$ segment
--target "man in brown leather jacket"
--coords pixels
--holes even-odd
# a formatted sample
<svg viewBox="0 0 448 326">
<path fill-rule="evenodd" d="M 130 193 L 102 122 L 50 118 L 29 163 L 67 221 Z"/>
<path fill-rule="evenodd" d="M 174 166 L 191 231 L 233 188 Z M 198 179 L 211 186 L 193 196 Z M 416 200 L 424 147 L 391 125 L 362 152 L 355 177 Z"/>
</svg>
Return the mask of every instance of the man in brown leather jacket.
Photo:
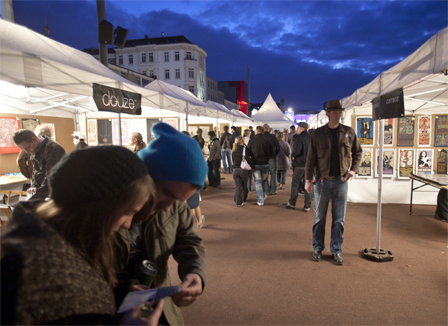
<svg viewBox="0 0 448 326">
<path fill-rule="evenodd" d="M 336 265 L 343 265 L 341 250 L 343 239 L 348 187 L 347 183 L 358 171 L 361 159 L 362 151 L 360 144 L 355 132 L 352 128 L 339 123 L 343 109 L 338 100 L 331 100 L 326 103 L 325 109 L 329 122 L 315 131 L 312 136 L 305 169 L 305 190 L 311 193 L 314 170 L 316 170 L 316 184 L 314 188 L 315 200 L 314 198 L 315 213 L 313 229 L 313 259 L 317 261 L 321 260 L 324 247 L 325 229 L 327 209 L 331 198 L 332 204 L 332 224 L 330 250 Z"/>
</svg>

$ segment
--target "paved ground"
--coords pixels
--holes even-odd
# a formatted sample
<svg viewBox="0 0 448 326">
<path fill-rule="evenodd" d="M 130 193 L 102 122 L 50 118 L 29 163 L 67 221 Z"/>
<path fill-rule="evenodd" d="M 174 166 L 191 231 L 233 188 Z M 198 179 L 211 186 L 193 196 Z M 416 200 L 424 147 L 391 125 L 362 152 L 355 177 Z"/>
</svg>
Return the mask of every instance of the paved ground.
<svg viewBox="0 0 448 326">
<path fill-rule="evenodd" d="M 389 249 L 395 257 L 392 262 L 377 263 L 363 258 L 362 248 L 376 245 L 376 204 L 348 203 L 343 249 L 344 266 L 336 266 L 332 261 L 329 250 L 325 249 L 323 259 L 320 263 L 312 260 L 312 236 L 313 212 L 303 212 L 303 196 L 299 196 L 296 210 L 287 210 L 279 207 L 288 200 L 291 172 L 288 173 L 287 190 L 281 190 L 266 199 L 265 206 L 256 206 L 256 192 L 251 192 L 244 206 L 237 208 L 233 202 L 234 183 L 231 174 L 224 175 L 222 186 L 202 192 L 201 208 L 206 217 L 204 228 L 200 230 L 207 252 L 209 271 L 204 294 L 195 304 L 182 309 L 186 325 L 447 325 L 447 224 L 433 219 L 435 206 L 415 206 L 414 213 L 427 214 L 420 216 L 409 216 L 409 205 L 383 205 L 381 248 Z M 326 244 L 328 249 L 330 231 L 327 226 Z M 171 265 L 172 272 L 176 271 L 174 261 Z"/>
</svg>

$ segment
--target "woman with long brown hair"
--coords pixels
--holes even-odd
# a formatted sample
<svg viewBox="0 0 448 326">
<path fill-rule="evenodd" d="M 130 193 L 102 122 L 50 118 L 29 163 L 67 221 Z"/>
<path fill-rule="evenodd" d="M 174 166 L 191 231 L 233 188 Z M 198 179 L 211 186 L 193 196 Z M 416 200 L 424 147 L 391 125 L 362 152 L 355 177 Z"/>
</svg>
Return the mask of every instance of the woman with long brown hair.
<svg viewBox="0 0 448 326">
<path fill-rule="evenodd" d="M 234 200 L 237 207 L 243 206 L 243 205 L 247 198 L 248 192 L 248 187 L 249 170 L 245 170 L 241 168 L 241 163 L 243 159 L 243 149 L 246 147 L 243 136 L 237 136 L 232 150 L 233 172 L 233 178 L 235 183 L 235 187 Z M 248 159 L 248 157 L 245 158 Z"/>
<path fill-rule="evenodd" d="M 142 149 L 146 147 L 147 145 L 143 140 L 143 138 L 141 134 L 137 132 L 133 132 L 131 135 L 131 141 L 130 146 L 134 146 L 134 148 L 133 152 L 136 154 Z"/>
</svg>

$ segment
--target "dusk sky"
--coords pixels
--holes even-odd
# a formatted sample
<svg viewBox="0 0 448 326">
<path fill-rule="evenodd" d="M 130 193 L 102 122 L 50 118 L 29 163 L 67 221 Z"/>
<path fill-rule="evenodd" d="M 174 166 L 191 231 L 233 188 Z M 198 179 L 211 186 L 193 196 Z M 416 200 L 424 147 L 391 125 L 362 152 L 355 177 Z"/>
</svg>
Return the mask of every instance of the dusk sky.
<svg viewBox="0 0 448 326">
<path fill-rule="evenodd" d="M 128 40 L 144 38 L 145 33 L 150 37 L 182 35 L 207 52 L 207 75 L 218 81 L 247 80 L 247 65 L 251 67 L 251 103 L 262 103 L 270 92 L 277 103 L 283 96 L 286 106 L 297 110 L 307 110 L 320 111 L 324 102 L 331 99 L 341 99 L 373 80 L 377 75 L 398 63 L 417 49 L 432 36 L 448 25 L 448 1 L 227 1 L 116 1 L 106 0 L 106 19 L 115 26 L 120 26 L 129 30 Z M 39 33 L 43 31 L 45 17 L 53 39 L 80 50 L 87 48 L 98 48 L 96 1 L 35 1 L 13 0 L 15 22 L 25 26 Z"/>
</svg>

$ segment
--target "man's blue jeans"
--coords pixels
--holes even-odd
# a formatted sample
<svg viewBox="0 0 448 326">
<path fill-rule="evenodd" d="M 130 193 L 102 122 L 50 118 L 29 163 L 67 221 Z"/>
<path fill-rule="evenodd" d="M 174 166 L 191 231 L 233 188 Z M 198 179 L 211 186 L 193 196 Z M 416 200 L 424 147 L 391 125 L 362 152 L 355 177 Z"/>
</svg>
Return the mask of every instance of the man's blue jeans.
<svg viewBox="0 0 448 326">
<path fill-rule="evenodd" d="M 221 150 L 222 158 L 222 162 L 225 174 L 226 173 L 231 172 L 233 171 L 231 157 L 231 149 L 223 149 Z M 228 166 L 227 164 L 228 162 Z"/>
<path fill-rule="evenodd" d="M 276 158 L 274 157 L 275 158 L 271 158 L 270 157 L 268 166 L 269 168 L 269 174 L 271 175 L 270 182 L 270 184 L 268 180 L 266 187 L 266 192 L 269 196 L 270 193 L 275 193 L 277 188 L 276 179 L 276 170 L 277 172 Z"/>
<path fill-rule="evenodd" d="M 327 211 L 330 200 L 332 201 L 332 218 L 331 237 L 330 250 L 332 254 L 340 254 L 343 241 L 343 237 L 345 218 L 347 203 L 347 193 L 348 187 L 347 182 L 343 182 L 342 180 L 329 180 L 325 179 L 321 181 L 317 181 L 314 187 L 314 201 L 315 213 L 313 229 L 313 246 L 314 250 L 321 251 L 325 249 L 325 228 Z"/>
<path fill-rule="evenodd" d="M 257 202 L 262 204 L 264 203 L 265 195 L 267 195 L 265 191 L 268 187 L 267 182 L 269 169 L 269 165 L 255 165 L 255 166 L 252 170 L 252 172 L 254 179 L 255 186 L 257 194 Z"/>
</svg>

